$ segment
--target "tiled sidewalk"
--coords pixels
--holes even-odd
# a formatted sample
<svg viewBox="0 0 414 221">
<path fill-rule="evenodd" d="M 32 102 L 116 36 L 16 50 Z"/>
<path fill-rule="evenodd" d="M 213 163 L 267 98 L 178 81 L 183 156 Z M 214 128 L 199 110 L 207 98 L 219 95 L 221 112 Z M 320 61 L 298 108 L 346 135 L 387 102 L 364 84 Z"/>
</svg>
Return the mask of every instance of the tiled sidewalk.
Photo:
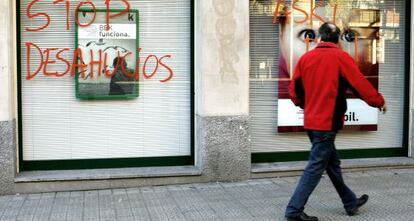
<svg viewBox="0 0 414 221">
<path fill-rule="evenodd" d="M 234 183 L 216 183 L 151 187 L 72 192 L 66 192 L 20 195 L 0 196 L 0 220 L 37 220 L 41 221 L 50 220 L 109 220 L 158 220 L 162 221 L 175 220 L 283 220 L 283 213 L 288 200 L 296 184 L 298 177 L 287 177 L 285 178 L 278 178 L 254 180 Z M 345 181 L 358 195 L 365 193 L 370 195 L 370 202 L 360 210 L 360 215 L 353 217 L 347 217 L 342 207 L 341 202 L 328 178 L 324 177 L 309 201 L 306 210 L 307 214 L 316 215 L 323 221 L 352 221 L 356 220 L 391 221 L 409 221 L 414 220 L 414 169 L 366 171 L 345 174 Z"/>
</svg>

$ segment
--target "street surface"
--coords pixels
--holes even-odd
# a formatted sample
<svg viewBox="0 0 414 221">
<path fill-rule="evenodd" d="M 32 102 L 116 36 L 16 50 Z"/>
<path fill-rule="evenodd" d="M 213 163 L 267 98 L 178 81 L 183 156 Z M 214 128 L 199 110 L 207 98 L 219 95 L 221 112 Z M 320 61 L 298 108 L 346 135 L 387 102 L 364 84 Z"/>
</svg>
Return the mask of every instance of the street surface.
<svg viewBox="0 0 414 221">
<path fill-rule="evenodd" d="M 283 213 L 286 205 L 299 177 L 285 177 L 281 178 L 259 179 L 233 183 L 215 183 L 165 186 L 134 188 L 34 194 L 28 194 L 0 196 L 0 220 L 40 221 L 53 220 L 86 220 L 91 221 L 106 220 L 110 221 L 155 220 L 165 221 L 172 220 L 284 220 Z M 387 170 L 384 169 L 366 172 L 353 172 L 345 174 L 345 181 L 354 191 L 358 195 L 365 193 L 369 194 L 370 199 L 357 216 L 348 217 L 342 207 L 341 202 L 327 176 L 323 178 L 309 201 L 305 211 L 309 214 L 318 216 L 321 221 L 414 221 L 414 169 L 397 169 Z"/>
</svg>

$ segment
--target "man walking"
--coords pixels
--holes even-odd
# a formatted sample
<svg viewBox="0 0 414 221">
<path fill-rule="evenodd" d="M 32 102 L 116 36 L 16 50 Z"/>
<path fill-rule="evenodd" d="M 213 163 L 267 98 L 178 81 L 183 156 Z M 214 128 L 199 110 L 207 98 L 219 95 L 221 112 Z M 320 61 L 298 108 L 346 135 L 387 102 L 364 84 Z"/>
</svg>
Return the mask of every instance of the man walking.
<svg viewBox="0 0 414 221">
<path fill-rule="evenodd" d="M 342 175 L 339 158 L 334 143 L 337 131 L 343 127 L 344 117 L 347 107 L 345 94 L 347 89 L 351 89 L 355 95 L 362 99 L 371 106 L 376 107 L 385 113 L 386 107 L 384 99 L 365 78 L 350 55 L 340 49 L 338 45 L 340 34 L 339 28 L 332 23 L 325 23 L 319 28 L 320 42 L 315 49 L 308 52 L 301 57 L 296 67 L 295 72 L 289 87 L 289 93 L 294 104 L 304 109 L 304 125 L 312 144 L 309 161 L 295 191 L 292 196 L 286 210 L 285 215 L 288 221 L 318 221 L 317 217 L 308 216 L 304 211 L 304 207 L 309 197 L 319 182 L 325 169 L 341 199 L 347 214 L 351 216 L 356 214 L 359 208 L 367 202 L 369 195 L 363 195 L 359 198 L 345 185 Z"/>
</svg>

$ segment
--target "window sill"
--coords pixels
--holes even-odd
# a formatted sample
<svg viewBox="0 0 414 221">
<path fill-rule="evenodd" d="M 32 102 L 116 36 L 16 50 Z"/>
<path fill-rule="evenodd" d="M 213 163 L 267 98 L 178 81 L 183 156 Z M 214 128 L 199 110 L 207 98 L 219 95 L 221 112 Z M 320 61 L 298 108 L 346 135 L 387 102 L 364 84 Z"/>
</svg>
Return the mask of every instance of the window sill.
<svg viewBox="0 0 414 221">
<path fill-rule="evenodd" d="M 341 165 L 342 169 L 349 170 L 369 168 L 388 167 L 414 167 L 414 159 L 406 157 L 390 157 L 388 158 L 373 158 L 351 159 L 345 159 L 341 160 Z M 253 164 L 251 172 L 256 174 L 263 173 L 285 172 L 302 171 L 305 167 L 308 161 L 297 161 L 293 162 L 285 162 L 265 163 L 261 163 Z"/>
<path fill-rule="evenodd" d="M 14 181 L 17 183 L 36 182 L 63 181 L 95 180 L 123 179 L 140 178 L 170 177 L 191 176 L 197 176 L 201 175 L 201 170 L 194 166 L 177 166 L 175 167 L 152 167 L 105 169 L 74 170 L 36 171 L 32 171 L 22 172 L 17 175 Z"/>
</svg>

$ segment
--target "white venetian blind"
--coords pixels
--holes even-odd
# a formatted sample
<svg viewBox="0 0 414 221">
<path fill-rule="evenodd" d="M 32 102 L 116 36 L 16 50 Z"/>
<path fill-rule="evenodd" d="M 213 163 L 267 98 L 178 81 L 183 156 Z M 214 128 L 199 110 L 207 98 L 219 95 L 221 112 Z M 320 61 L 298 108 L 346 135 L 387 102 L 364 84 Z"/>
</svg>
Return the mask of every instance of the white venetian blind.
<svg viewBox="0 0 414 221">
<path fill-rule="evenodd" d="M 250 112 L 251 116 L 250 123 L 250 129 L 253 153 L 270 152 L 300 151 L 309 150 L 310 145 L 307 136 L 303 133 L 278 133 L 277 129 L 278 123 L 278 74 L 279 52 L 279 27 L 273 23 L 273 13 L 276 7 L 277 0 L 262 1 L 258 0 L 250 0 Z M 404 85 L 407 80 L 404 67 L 407 61 L 404 53 L 405 49 L 406 19 L 410 19 L 406 12 L 406 1 L 401 0 L 373 1 L 346 1 L 324 1 L 324 5 L 336 2 L 341 9 L 372 9 L 379 10 L 381 14 L 380 39 L 384 40 L 383 52 L 383 60 L 379 65 L 379 90 L 385 97 L 389 110 L 386 115 L 378 114 L 378 131 L 369 132 L 365 131 L 342 131 L 336 141 L 337 149 L 400 148 L 403 144 L 403 130 L 405 94 Z M 286 1 L 290 9 L 292 1 Z M 323 1 L 315 1 L 315 4 Z"/>
<path fill-rule="evenodd" d="M 152 79 L 145 79 L 141 76 L 139 83 L 139 98 L 127 100 L 80 100 L 75 97 L 75 78 L 69 75 L 62 77 L 47 77 L 40 73 L 33 80 L 26 80 L 27 64 L 25 42 L 32 42 L 41 48 L 69 48 L 70 52 L 62 53 L 62 57 L 72 62 L 72 53 L 75 48 L 75 34 L 74 11 L 80 0 L 71 0 L 69 19 L 70 30 L 66 30 L 66 10 L 63 2 L 54 5 L 51 0 L 42 0 L 35 3 L 31 9 L 31 13 L 44 12 L 50 14 L 51 22 L 47 29 L 37 32 L 26 32 L 25 28 L 38 27 L 44 24 L 44 18 L 29 19 L 25 14 L 30 0 L 20 0 L 21 38 L 21 80 L 23 147 L 23 160 L 95 159 L 148 157 L 157 156 L 190 156 L 191 134 L 191 46 L 191 5 L 189 0 L 128 0 L 132 9 L 139 10 L 139 41 L 141 65 L 147 56 L 153 54 L 159 57 L 170 53 L 171 58 L 163 60 L 174 72 L 173 78 L 165 83 L 159 82 L 168 76 L 167 69 L 160 69 Z M 35 71 L 41 59 L 36 50 L 31 51 L 31 71 Z M 50 71 L 64 72 L 66 68 L 65 62 L 50 65 Z M 124 4 L 120 1 L 111 1 L 111 8 L 124 9 Z M 91 1 L 98 8 L 105 8 L 104 0 Z"/>
</svg>

